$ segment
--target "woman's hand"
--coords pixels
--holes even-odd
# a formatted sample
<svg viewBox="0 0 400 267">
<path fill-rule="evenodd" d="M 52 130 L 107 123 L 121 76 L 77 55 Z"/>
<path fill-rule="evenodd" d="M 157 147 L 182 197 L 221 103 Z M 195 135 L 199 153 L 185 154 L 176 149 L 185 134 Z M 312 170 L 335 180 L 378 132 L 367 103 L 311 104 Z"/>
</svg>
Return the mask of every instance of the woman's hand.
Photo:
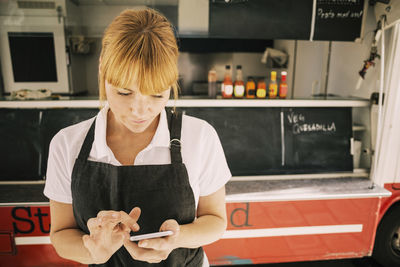
<svg viewBox="0 0 400 267">
<path fill-rule="evenodd" d="M 88 220 L 87 225 L 91 235 L 84 235 L 82 238 L 84 246 L 87 248 L 95 264 L 99 264 L 107 262 L 110 258 L 123 244 L 125 240 L 129 240 L 130 235 L 130 231 L 138 231 L 140 226 L 136 223 L 140 215 L 140 209 L 136 207 L 131 210 L 129 215 L 123 211 L 100 211 L 96 218 L 92 218 Z"/>
<path fill-rule="evenodd" d="M 173 235 L 166 237 L 150 239 L 142 240 L 137 244 L 126 238 L 123 243 L 125 247 L 134 260 L 145 261 L 151 263 L 158 263 L 163 260 L 167 259 L 172 250 L 176 248 L 176 240 L 178 236 L 180 231 L 180 227 L 176 220 L 171 219 L 164 222 L 160 227 L 160 231 L 166 231 L 168 230 L 173 231 Z"/>
</svg>

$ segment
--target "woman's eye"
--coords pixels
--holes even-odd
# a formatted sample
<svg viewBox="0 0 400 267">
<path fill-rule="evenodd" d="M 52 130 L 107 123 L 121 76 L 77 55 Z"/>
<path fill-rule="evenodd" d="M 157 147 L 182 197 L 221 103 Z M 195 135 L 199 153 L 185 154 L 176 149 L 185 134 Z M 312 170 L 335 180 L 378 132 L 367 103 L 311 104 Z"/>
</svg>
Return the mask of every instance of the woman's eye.
<svg viewBox="0 0 400 267">
<path fill-rule="evenodd" d="M 162 98 L 164 96 L 160 95 L 152 95 L 152 97 L 157 98 Z"/>
<path fill-rule="evenodd" d="M 131 95 L 130 91 L 129 93 L 124 93 L 119 91 L 116 93 L 122 96 L 126 96 Z"/>
</svg>

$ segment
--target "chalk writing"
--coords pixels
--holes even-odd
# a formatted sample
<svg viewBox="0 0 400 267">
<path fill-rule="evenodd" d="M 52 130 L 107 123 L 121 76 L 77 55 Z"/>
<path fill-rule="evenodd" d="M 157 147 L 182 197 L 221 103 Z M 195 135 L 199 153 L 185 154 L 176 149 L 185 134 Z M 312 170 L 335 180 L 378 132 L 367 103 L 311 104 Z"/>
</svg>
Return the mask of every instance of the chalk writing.
<svg viewBox="0 0 400 267">
<path fill-rule="evenodd" d="M 305 116 L 302 114 L 296 114 L 293 112 L 292 112 L 288 115 L 287 116 L 289 123 L 297 123 L 301 121 L 304 122 L 305 120 Z"/>
<path fill-rule="evenodd" d="M 329 124 L 325 123 L 314 123 L 306 124 L 308 123 L 300 124 L 294 124 L 293 127 L 293 133 L 295 134 L 299 134 L 305 132 L 336 132 L 336 126 L 334 122 L 333 122 Z"/>
<path fill-rule="evenodd" d="M 308 132 L 336 132 L 336 126 L 334 122 L 328 123 L 306 123 L 306 119 L 304 115 L 300 113 L 296 113 L 292 112 L 287 115 L 288 123 L 293 125 L 292 126 L 293 134 L 298 134 Z"/>
<path fill-rule="evenodd" d="M 322 19 L 333 19 L 337 18 L 337 19 L 356 18 L 361 18 L 363 14 L 363 10 L 359 11 L 349 11 L 351 10 L 344 11 L 338 12 L 340 11 L 332 11 L 331 9 L 327 10 L 325 10 L 322 8 L 318 8 L 317 13 L 319 18 Z"/>
<path fill-rule="evenodd" d="M 328 4 L 345 5 L 350 5 L 359 4 L 359 0 L 318 0 L 318 4 Z"/>
</svg>

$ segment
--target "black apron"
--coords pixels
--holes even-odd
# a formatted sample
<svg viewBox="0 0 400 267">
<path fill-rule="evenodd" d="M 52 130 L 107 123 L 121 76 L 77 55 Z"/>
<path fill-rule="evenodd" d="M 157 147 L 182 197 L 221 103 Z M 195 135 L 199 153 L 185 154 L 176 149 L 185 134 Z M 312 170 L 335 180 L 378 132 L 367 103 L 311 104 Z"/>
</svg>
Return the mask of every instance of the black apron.
<svg viewBox="0 0 400 267">
<path fill-rule="evenodd" d="M 80 229 L 88 235 L 87 220 L 96 216 L 100 210 L 122 210 L 129 213 L 133 207 L 141 207 L 141 215 L 138 221 L 141 230 L 133 234 L 142 234 L 159 231 L 161 224 L 168 219 L 175 219 L 180 225 L 194 222 L 196 212 L 194 195 L 190 185 L 186 167 L 182 162 L 180 141 L 182 120 L 182 114 L 167 112 L 167 116 L 171 139 L 170 146 L 171 164 L 157 165 L 114 166 L 106 163 L 90 161 L 88 159 L 94 138 L 95 120 L 93 122 L 87 134 L 73 169 L 71 180 L 72 201 L 74 217 Z M 127 266 L 174 266 L 178 267 L 187 266 L 202 266 L 204 256 L 202 247 L 196 249 L 178 248 L 172 251 L 167 259 L 157 264 L 151 264 L 146 262 L 134 260 L 123 245 L 105 264 L 95 265 L 112 267 Z"/>
</svg>

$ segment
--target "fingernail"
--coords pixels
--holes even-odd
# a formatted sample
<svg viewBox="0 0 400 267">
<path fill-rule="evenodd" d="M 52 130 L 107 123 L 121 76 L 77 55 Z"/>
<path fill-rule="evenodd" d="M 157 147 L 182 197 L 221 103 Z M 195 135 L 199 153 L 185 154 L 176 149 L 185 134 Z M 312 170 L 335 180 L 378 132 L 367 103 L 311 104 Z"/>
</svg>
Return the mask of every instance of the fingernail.
<svg viewBox="0 0 400 267">
<path fill-rule="evenodd" d="M 119 214 L 118 213 L 114 213 L 113 212 L 112 217 L 117 218 L 119 217 Z"/>
<path fill-rule="evenodd" d="M 140 244 L 141 247 L 146 247 L 147 245 L 147 241 L 142 241 Z"/>
</svg>

